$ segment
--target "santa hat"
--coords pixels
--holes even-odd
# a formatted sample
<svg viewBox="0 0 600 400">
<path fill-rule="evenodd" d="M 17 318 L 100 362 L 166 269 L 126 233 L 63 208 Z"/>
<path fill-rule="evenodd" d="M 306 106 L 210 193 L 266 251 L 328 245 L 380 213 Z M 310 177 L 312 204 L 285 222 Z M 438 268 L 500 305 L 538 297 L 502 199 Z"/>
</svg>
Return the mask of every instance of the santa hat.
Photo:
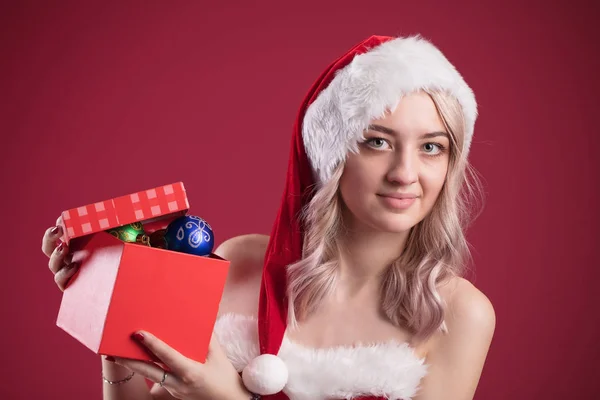
<svg viewBox="0 0 600 400">
<path fill-rule="evenodd" d="M 402 96 L 420 89 L 441 89 L 455 97 L 462 107 L 465 123 L 464 155 L 469 150 L 477 113 L 477 105 L 472 91 L 455 68 L 436 47 L 419 35 L 407 37 L 372 36 L 358 44 L 329 65 L 313 85 L 301 105 L 294 127 L 285 187 L 279 211 L 273 226 L 265 258 L 259 305 L 258 324 L 261 356 L 251 362 L 243 371 L 244 382 L 250 391 L 263 395 L 279 394 L 270 398 L 286 398 L 281 392 L 287 380 L 287 371 L 283 362 L 276 357 L 286 331 L 288 302 L 286 267 L 302 258 L 304 228 L 299 215 L 314 194 L 314 189 L 330 180 L 334 170 L 357 145 L 370 121 L 383 116 L 386 111 L 395 109 Z"/>
</svg>

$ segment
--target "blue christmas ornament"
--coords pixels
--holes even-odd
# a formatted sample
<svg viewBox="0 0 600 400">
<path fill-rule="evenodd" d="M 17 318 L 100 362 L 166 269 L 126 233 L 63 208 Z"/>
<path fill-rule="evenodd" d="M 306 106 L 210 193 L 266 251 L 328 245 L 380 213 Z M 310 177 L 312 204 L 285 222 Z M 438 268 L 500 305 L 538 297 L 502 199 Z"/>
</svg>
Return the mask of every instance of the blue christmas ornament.
<svg viewBox="0 0 600 400">
<path fill-rule="evenodd" d="M 209 255 L 212 251 L 214 246 L 214 237 L 212 229 L 206 221 L 196 216 L 188 215 L 176 219 L 169 224 L 166 230 L 164 237 L 168 250 L 176 251 L 201 256 Z"/>
</svg>

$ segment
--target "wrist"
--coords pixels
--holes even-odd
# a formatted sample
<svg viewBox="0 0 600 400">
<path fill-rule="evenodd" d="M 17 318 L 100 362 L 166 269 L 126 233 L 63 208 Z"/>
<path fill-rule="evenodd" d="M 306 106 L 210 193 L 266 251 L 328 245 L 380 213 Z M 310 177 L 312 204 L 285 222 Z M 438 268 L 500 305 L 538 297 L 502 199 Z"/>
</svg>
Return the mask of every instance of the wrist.
<svg viewBox="0 0 600 400">
<path fill-rule="evenodd" d="M 124 384 L 128 382 L 134 377 L 135 373 L 136 372 L 131 372 L 129 375 L 122 379 L 118 380 L 113 380 L 115 381 L 106 378 L 103 373 L 103 376 L 102 374 L 103 382 L 108 384 L 112 386 L 113 385 L 120 385 Z"/>
<path fill-rule="evenodd" d="M 236 386 L 236 392 L 235 396 L 232 397 L 232 400 L 257 400 L 261 397 L 249 391 L 245 386 L 241 377 L 241 375 L 238 380 L 238 384 Z"/>
<path fill-rule="evenodd" d="M 106 361 L 103 356 L 102 361 L 102 376 L 106 379 L 110 381 L 120 381 L 129 377 L 132 371 L 128 369 L 113 362 Z"/>
</svg>

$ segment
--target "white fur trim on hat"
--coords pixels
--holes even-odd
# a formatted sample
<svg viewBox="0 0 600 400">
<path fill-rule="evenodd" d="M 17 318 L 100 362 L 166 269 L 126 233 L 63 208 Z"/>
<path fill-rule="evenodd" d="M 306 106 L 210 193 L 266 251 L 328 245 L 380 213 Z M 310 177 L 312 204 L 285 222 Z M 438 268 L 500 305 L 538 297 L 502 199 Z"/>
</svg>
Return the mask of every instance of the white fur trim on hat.
<svg viewBox="0 0 600 400">
<path fill-rule="evenodd" d="M 349 151 L 358 152 L 358 140 L 363 139 L 363 133 L 372 119 L 383 117 L 386 111 L 395 109 L 403 95 L 422 89 L 437 89 L 446 90 L 457 99 L 463 109 L 465 121 L 465 143 L 463 151 L 468 155 L 477 115 L 477 106 L 474 94 L 461 75 L 436 46 L 419 35 L 410 37 L 393 39 L 357 56 L 346 66 L 336 73 L 335 77 L 308 108 L 304 117 L 302 128 L 303 139 L 307 155 L 317 179 L 321 183 L 328 181 L 337 165 L 344 160 Z"/>
</svg>

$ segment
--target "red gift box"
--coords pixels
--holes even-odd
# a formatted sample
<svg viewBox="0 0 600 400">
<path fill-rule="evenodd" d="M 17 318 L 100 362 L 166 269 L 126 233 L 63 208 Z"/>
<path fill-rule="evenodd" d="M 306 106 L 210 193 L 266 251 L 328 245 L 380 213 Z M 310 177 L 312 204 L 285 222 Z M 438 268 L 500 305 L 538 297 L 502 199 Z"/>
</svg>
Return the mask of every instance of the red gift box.
<svg viewBox="0 0 600 400">
<path fill-rule="evenodd" d="M 74 262 L 81 262 L 80 267 L 64 292 L 57 320 L 58 326 L 96 353 L 142 360 L 153 360 L 130 336 L 134 331 L 143 330 L 150 332 L 187 357 L 201 362 L 205 360 L 230 262 L 213 254 L 204 257 L 124 242 L 104 230 L 140 221 L 145 227 L 163 226 L 171 220 L 187 213 L 189 206 L 184 186 L 180 182 L 68 210 L 62 213 L 63 240 L 70 243 Z"/>
</svg>

